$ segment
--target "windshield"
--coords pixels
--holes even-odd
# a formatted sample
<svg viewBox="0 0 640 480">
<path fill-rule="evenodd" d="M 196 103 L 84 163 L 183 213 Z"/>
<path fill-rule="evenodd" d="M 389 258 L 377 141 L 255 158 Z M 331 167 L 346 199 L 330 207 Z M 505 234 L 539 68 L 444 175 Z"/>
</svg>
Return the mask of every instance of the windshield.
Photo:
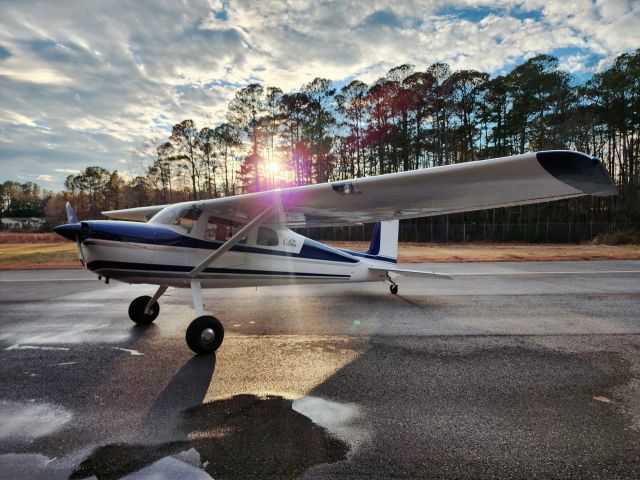
<svg viewBox="0 0 640 480">
<path fill-rule="evenodd" d="M 187 233 L 191 232 L 202 212 L 203 211 L 195 206 L 175 205 L 163 209 L 150 219 L 148 223 L 172 226 L 179 228 Z"/>
</svg>

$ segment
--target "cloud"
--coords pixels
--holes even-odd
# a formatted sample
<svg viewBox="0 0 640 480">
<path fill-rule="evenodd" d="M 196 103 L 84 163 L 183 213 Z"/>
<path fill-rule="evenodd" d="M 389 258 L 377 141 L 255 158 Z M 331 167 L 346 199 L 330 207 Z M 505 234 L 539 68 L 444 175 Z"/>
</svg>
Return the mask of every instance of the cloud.
<svg viewBox="0 0 640 480">
<path fill-rule="evenodd" d="M 146 140 L 165 137 L 173 124 L 191 117 L 202 127 L 223 120 L 227 105 L 237 89 L 255 80 L 291 91 L 318 76 L 341 81 L 357 78 L 372 82 L 393 67 L 408 62 L 420 70 L 435 62 L 448 62 L 454 68 L 475 68 L 495 74 L 535 54 L 559 52 L 562 67 L 574 72 L 599 67 L 619 53 L 637 48 L 637 26 L 640 22 L 640 3 L 619 0 L 570 2 L 539 0 L 465 0 L 343 1 L 283 0 L 192 1 L 84 2 L 73 0 L 52 2 L 4 1 L 0 25 L 0 169 L 3 179 L 32 180 L 36 174 L 51 177 L 47 188 L 61 188 L 66 175 L 94 164 L 118 170 Z"/>
<path fill-rule="evenodd" d="M 591 64 L 592 56 L 588 54 L 582 54 L 578 53 L 576 54 L 570 55 L 563 58 L 558 67 L 571 73 L 582 72 L 590 72 L 594 71 L 594 67 L 588 65 Z"/>
</svg>

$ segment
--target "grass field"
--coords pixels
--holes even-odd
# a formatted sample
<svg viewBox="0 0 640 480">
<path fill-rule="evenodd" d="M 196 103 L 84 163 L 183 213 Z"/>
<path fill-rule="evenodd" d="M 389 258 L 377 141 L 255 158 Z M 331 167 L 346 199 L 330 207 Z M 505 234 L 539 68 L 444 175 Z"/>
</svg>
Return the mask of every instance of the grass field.
<svg viewBox="0 0 640 480">
<path fill-rule="evenodd" d="M 485 261 L 531 261 L 554 260 L 583 260 L 640 259 L 640 245 L 620 245 L 616 246 L 598 245 L 541 245 L 466 243 L 462 244 L 414 244 L 407 243 L 399 245 L 399 262 L 462 262 Z M 0 238 L 0 269 L 70 268 L 81 268 L 74 242 L 60 242 L 54 243 L 55 237 L 47 238 L 45 242 L 28 243 L 29 237 L 21 236 L 22 243 L 3 243 Z M 357 251 L 364 251 L 369 247 L 367 242 L 327 242 L 331 245 Z"/>
<path fill-rule="evenodd" d="M 549 244 L 507 244 L 473 243 L 443 244 L 431 243 L 427 244 L 401 243 L 399 247 L 398 256 L 400 262 L 471 262 L 494 261 L 542 261 L 565 260 L 608 260 L 617 259 L 621 260 L 640 259 L 640 245 L 618 245 L 614 246 L 602 245 Z M 342 248 L 359 251 L 365 251 L 368 247 L 368 242 L 328 242 L 328 244 Z"/>
<path fill-rule="evenodd" d="M 0 243 L 0 269 L 43 268 L 81 268 L 77 252 L 75 243 L 68 242 L 62 243 L 24 243 L 18 244 Z"/>
</svg>

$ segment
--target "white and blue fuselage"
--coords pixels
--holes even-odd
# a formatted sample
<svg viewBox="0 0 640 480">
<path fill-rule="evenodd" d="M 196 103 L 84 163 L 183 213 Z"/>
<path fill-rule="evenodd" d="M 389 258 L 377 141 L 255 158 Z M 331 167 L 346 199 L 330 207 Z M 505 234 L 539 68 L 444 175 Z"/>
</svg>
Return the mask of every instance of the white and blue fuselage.
<svg viewBox="0 0 640 480">
<path fill-rule="evenodd" d="M 235 245 L 200 272 L 196 277 L 203 288 L 214 288 L 292 284 L 311 284 L 384 281 L 386 277 L 381 271 L 371 269 L 395 266 L 397 259 L 380 255 L 380 228 L 377 229 L 368 252 L 356 252 L 334 248 L 305 237 L 289 229 L 271 226 L 258 228 L 248 233 L 247 238 Z M 55 231 L 74 240 L 78 234 L 81 257 L 88 269 L 103 277 L 127 283 L 144 283 L 177 287 L 189 287 L 193 279 L 189 272 L 225 242 L 188 234 L 179 227 L 124 221 L 102 221 L 96 220 L 60 226 Z"/>
</svg>

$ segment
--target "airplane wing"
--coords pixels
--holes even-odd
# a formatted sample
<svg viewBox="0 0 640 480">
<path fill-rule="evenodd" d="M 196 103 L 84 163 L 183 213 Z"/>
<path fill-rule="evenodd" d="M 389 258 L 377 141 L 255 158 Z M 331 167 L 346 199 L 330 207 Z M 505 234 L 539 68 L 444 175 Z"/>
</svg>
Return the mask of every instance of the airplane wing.
<svg viewBox="0 0 640 480">
<path fill-rule="evenodd" d="M 617 191 L 601 161 L 588 155 L 572 151 L 547 151 L 424 169 L 313 185 L 177 204 L 169 208 L 183 208 L 191 206 L 245 223 L 270 207 L 278 212 L 277 219 L 270 222 L 283 223 L 291 227 L 307 227 L 358 224 L 385 220 L 421 217 L 550 201 L 588 195 L 614 195 Z M 105 212 L 106 217 L 133 220 L 147 220 L 149 216 L 162 210 L 165 206 L 156 206 Z"/>
<path fill-rule="evenodd" d="M 140 207 L 119 210 L 107 211 L 101 213 L 111 219 L 113 219 L 146 222 L 159 212 L 169 205 L 158 205 L 154 206 Z"/>
</svg>

